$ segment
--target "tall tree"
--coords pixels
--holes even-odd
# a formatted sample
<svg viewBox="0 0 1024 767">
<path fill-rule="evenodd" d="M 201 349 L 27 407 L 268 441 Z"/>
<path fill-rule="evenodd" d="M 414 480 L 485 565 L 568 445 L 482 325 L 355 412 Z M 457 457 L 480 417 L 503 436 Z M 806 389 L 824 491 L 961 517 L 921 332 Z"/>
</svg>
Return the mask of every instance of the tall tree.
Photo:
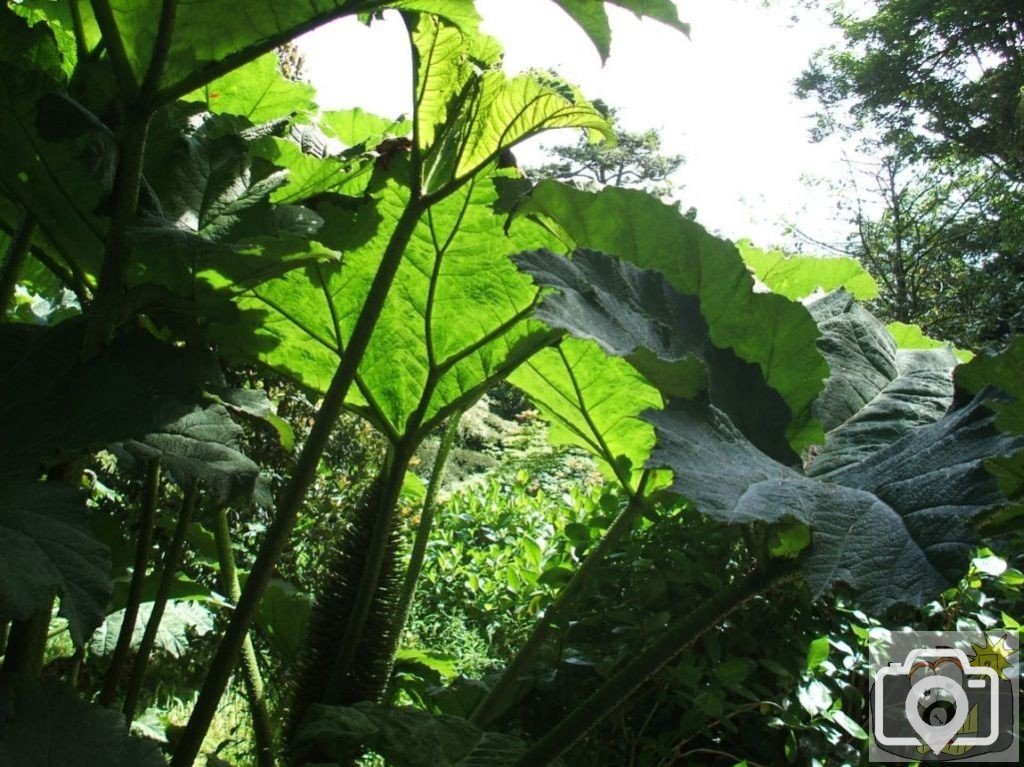
<svg viewBox="0 0 1024 767">
<path fill-rule="evenodd" d="M 846 237 L 838 242 L 822 242 L 796 226 L 795 235 L 806 242 L 859 260 L 876 277 L 880 291 L 873 308 L 882 319 L 920 324 L 928 334 L 968 346 L 976 345 L 980 338 L 999 334 L 991 323 L 992 313 L 999 314 L 1004 307 L 992 307 L 987 300 L 993 291 L 986 287 L 987 265 L 1000 244 L 1000 223 L 989 215 L 990 200 L 998 190 L 993 179 L 963 163 L 924 163 L 873 141 L 865 159 L 848 159 L 848 177 L 831 185 L 838 202 L 839 217 L 850 226 Z"/>
<path fill-rule="evenodd" d="M 1016 0 L 994 0 L 982 4 L 966 0 L 877 0 L 864 11 L 851 12 L 846 3 L 811 0 L 828 7 L 844 37 L 843 44 L 820 51 L 797 82 L 797 94 L 820 102 L 815 138 L 836 134 L 861 139 L 876 164 L 847 212 L 855 233 L 848 246 L 875 272 L 883 286 L 882 312 L 894 319 L 913 320 L 970 345 L 1004 342 L 1010 334 L 1024 330 L 1024 317 L 1017 307 L 1024 284 L 1024 229 L 1018 223 L 1024 200 L 1024 7 Z"/>
<path fill-rule="evenodd" d="M 824 108 L 819 128 L 827 132 L 843 125 L 857 127 L 868 125 L 881 130 L 887 142 L 912 140 L 920 153 L 935 157 L 962 156 L 987 159 L 1016 180 L 1024 179 L 1024 116 L 1021 105 L 1021 90 L 1024 85 L 1024 5 L 1017 0 L 876 0 L 869 16 L 853 14 L 843 3 L 832 4 L 834 22 L 845 36 L 844 45 L 820 51 L 797 83 L 800 94 L 817 96 Z"/>
<path fill-rule="evenodd" d="M 552 179 L 569 182 L 587 190 L 598 190 L 608 186 L 637 188 L 662 197 L 669 197 L 678 187 L 669 179 L 684 163 L 683 155 L 669 155 L 662 152 L 661 137 L 654 129 L 634 133 L 623 129 L 617 117 L 617 110 L 597 102 L 597 106 L 607 115 L 615 133 L 616 141 L 595 143 L 584 135 L 575 144 L 555 146 L 549 150 L 555 160 L 537 168 L 527 170 L 528 175 L 541 179 Z"/>
</svg>

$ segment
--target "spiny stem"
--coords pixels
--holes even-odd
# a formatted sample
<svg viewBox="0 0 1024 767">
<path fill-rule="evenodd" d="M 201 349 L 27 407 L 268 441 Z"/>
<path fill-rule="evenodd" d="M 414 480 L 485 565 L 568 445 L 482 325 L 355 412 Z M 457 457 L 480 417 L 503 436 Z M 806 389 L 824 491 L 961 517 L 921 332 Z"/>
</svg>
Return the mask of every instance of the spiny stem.
<svg viewBox="0 0 1024 767">
<path fill-rule="evenodd" d="M 157 634 L 184 551 L 187 534 L 196 504 L 198 495 L 198 484 L 193 481 L 185 491 L 178 519 L 171 542 L 164 558 L 161 577 L 149 619 L 143 636 L 139 646 L 122 711 L 128 723 L 133 720 L 150 655 L 155 644 Z"/>
<path fill-rule="evenodd" d="M 123 667 L 129 655 L 142 597 L 144 583 L 150 555 L 160 483 L 160 464 L 158 458 L 153 458 L 148 463 L 141 511 L 139 532 L 128 595 L 116 645 L 110 661 L 98 701 L 102 705 L 109 707 L 114 703 L 120 683 Z"/>
<path fill-rule="evenodd" d="M 399 495 L 414 448 L 409 444 L 400 442 L 393 450 L 382 478 L 383 482 L 377 497 L 376 516 L 368 545 L 368 551 L 351 614 L 337 652 L 324 693 L 323 702 L 329 705 L 343 699 L 344 685 L 350 676 L 357 652 L 362 641 L 378 588 L 391 537 L 391 532 Z"/>
<path fill-rule="evenodd" d="M 267 706 L 263 681 L 259 668 L 256 652 L 251 636 L 247 634 L 242 645 L 241 660 L 245 685 L 253 723 L 255 754 L 257 767 L 275 767 L 274 731 Z M 219 508 L 214 515 L 214 533 L 220 571 L 221 588 L 232 602 L 236 603 L 242 595 L 232 545 L 227 508 Z"/>
</svg>

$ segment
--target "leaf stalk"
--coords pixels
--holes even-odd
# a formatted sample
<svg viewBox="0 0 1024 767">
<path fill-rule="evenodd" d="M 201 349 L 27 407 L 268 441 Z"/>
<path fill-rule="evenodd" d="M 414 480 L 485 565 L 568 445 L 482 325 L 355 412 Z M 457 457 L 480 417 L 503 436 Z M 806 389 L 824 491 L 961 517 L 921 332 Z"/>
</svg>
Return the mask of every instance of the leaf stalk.
<svg viewBox="0 0 1024 767">
<path fill-rule="evenodd" d="M 160 485 L 160 460 L 155 458 L 148 461 L 140 519 L 139 534 L 127 600 L 118 637 L 97 702 L 109 708 L 115 701 L 124 665 L 129 655 L 140 606 L 148 563 L 151 551 L 155 517 Z"/>
<path fill-rule="evenodd" d="M 251 635 L 247 633 L 241 651 L 241 662 L 253 726 L 256 766 L 261 767 L 275 767 L 275 733 L 267 706 L 264 685 Z M 242 593 L 233 550 L 227 508 L 218 508 L 214 514 L 214 534 L 218 557 L 221 587 L 232 602 L 237 603 Z"/>
<path fill-rule="evenodd" d="M 260 548 L 233 615 L 210 666 L 210 670 L 171 762 L 171 767 L 192 767 L 233 669 L 259 602 L 270 581 L 276 564 L 287 544 L 333 428 L 341 412 L 363 356 L 368 346 L 408 244 L 424 210 L 422 201 L 414 197 L 396 224 L 347 347 L 324 398 L 289 482 L 282 492 L 275 517 Z"/>
<path fill-rule="evenodd" d="M 122 712 L 128 722 L 132 721 L 136 710 L 150 655 L 155 645 L 157 635 L 176 574 L 183 557 L 188 529 L 191 523 L 198 496 L 198 482 L 193 482 L 186 488 L 172 540 L 164 557 L 162 573 L 146 628 L 139 645 Z"/>
</svg>

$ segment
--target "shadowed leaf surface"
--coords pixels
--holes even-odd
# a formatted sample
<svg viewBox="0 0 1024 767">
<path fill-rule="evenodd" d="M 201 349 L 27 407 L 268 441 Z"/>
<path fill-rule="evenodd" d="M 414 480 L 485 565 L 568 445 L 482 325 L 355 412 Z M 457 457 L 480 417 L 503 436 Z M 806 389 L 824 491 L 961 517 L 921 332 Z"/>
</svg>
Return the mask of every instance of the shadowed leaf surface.
<svg viewBox="0 0 1024 767">
<path fill-rule="evenodd" d="M 792 518 L 811 527 L 811 544 L 801 563 L 806 581 L 817 594 L 840 582 L 856 589 L 858 602 L 867 610 L 880 611 L 894 603 L 923 604 L 960 579 L 977 543 L 971 521 L 984 510 L 1005 500 L 984 466 L 985 459 L 1014 452 L 1023 446 L 1022 441 L 999 433 L 983 400 L 979 399 L 935 423 L 909 431 L 902 439 L 821 482 L 775 462 L 752 446 L 718 409 L 678 400 L 667 411 L 648 414 L 659 440 L 650 464 L 675 471 L 674 490 L 694 501 L 702 512 L 729 523 L 774 522 Z"/>
<path fill-rule="evenodd" d="M 71 764 L 77 767 L 161 767 L 166 764 L 157 743 L 131 737 L 119 712 L 85 702 L 71 689 L 50 680 L 4 677 L 0 682 L 0 764 L 21 767 L 64 767 Z"/>
<path fill-rule="evenodd" d="M 60 484 L 47 482 L 12 481 L 0 483 L 0 613 L 22 621 L 41 608 L 49 606 L 53 597 L 59 594 L 61 602 L 60 614 L 69 620 L 69 630 L 76 645 L 81 647 L 103 618 L 112 593 L 110 551 L 95 538 L 86 523 L 85 495 Z"/>
</svg>

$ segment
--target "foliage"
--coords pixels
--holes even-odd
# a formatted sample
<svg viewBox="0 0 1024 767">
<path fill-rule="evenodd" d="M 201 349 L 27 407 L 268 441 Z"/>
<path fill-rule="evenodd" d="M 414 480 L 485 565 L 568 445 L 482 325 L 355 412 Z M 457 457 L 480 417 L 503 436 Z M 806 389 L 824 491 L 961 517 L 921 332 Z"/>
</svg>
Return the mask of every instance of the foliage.
<svg viewBox="0 0 1024 767">
<path fill-rule="evenodd" d="M 884 285 L 882 306 L 887 319 L 922 323 L 932 332 L 950 337 L 966 345 L 1001 344 L 1022 327 L 1013 296 L 1019 289 L 1024 245 L 1019 225 L 1024 163 L 1022 151 L 1021 90 L 1024 85 L 1024 44 L 1019 31 L 1022 21 L 1019 5 L 1009 1 L 988 3 L 983 9 L 963 0 L 883 0 L 857 12 L 848 12 L 841 3 L 833 6 L 833 21 L 845 38 L 842 45 L 819 52 L 797 83 L 798 94 L 819 100 L 817 138 L 832 133 L 863 136 L 873 166 L 865 184 L 851 178 L 856 206 L 847 216 L 856 233 L 841 249 L 863 259 Z"/>
<path fill-rule="evenodd" d="M 943 415 L 953 357 L 945 348 L 901 352 L 883 327 L 840 292 L 811 306 L 759 289 L 739 249 L 647 194 L 612 188 L 594 194 L 549 181 L 534 187 L 498 159 L 518 142 L 555 127 L 609 134 L 605 117 L 570 85 L 547 73 L 504 74 L 499 43 L 481 34 L 471 0 L 250 3 L 242 25 L 226 3 L 88 3 L 25 2 L 0 8 L 4 164 L 0 169 L 0 226 L 6 234 L 0 339 L 0 414 L 19 442 L 0 449 L 4 572 L 0 612 L 13 620 L 2 673 L 4 746 L 24 764 L 59 726 L 80 763 L 161 763 L 153 745 L 131 741 L 102 705 L 13 671 L 37 673 L 55 598 L 76 650 L 66 678 L 107 705 L 117 704 L 140 614 L 149 617 L 127 681 L 126 716 L 170 668 L 145 669 L 152 644 L 183 654 L 173 669 L 185 699 L 195 698 L 188 724 L 168 738 L 174 767 L 194 764 L 243 651 L 249 702 L 262 739 L 253 760 L 269 767 L 278 759 L 259 694 L 260 656 L 268 657 L 275 724 L 289 715 L 277 682 L 307 663 L 309 717 L 280 739 L 318 761 L 354 758 L 367 747 L 399 763 L 550 764 L 688 648 L 703 646 L 770 590 L 797 602 L 837 590 L 869 609 L 925 603 L 963 574 L 977 519 L 1012 530 L 1021 437 L 997 430 L 1012 414 L 983 384 L 1006 382 L 1013 359 L 975 366 L 963 381 L 980 392 Z M 428 490 L 417 496 L 409 474 L 421 445 L 507 377 L 557 426 L 554 437 L 591 452 L 610 482 L 602 500 L 565 491 L 565 476 L 528 476 L 490 487 L 435 539 L 435 564 L 460 576 L 420 599 L 430 620 L 459 600 L 463 626 L 487 633 L 505 669 L 485 681 L 457 680 L 446 690 L 394 682 L 424 712 L 381 703 L 405 615 L 390 587 L 399 583 L 399 536 L 417 516 L 416 540 L 427 545 L 444 460 L 434 460 Z M 357 110 L 319 114 L 308 86 L 281 77 L 271 51 L 311 27 L 348 14 L 368 20 L 387 7 L 402 11 L 413 57 L 414 113 L 398 123 Z M 689 612 L 663 611 L 623 633 L 636 643 L 613 659 L 579 699 L 521 739 L 494 727 L 511 721 L 543 661 L 597 593 L 661 600 L 676 556 L 698 588 Z M 630 536 L 656 522 L 655 508 L 683 514 L 694 546 L 719 545 L 719 573 L 666 545 L 652 572 Z M 560 1 L 605 53 L 609 35 L 603 1 Z M 17 279 L 61 311 L 7 315 Z M 671 2 L 619 0 L 615 4 L 684 29 Z M 408 648 L 402 660 L 447 680 L 457 669 L 435 653 Z M 718 689 L 734 690 L 754 669 L 736 653 L 715 672 Z M 802 279 L 802 286 L 864 281 L 851 272 Z M 877 519 L 894 541 L 873 541 L 863 520 Z M 232 599 L 183 608 L 218 587 Z M 122 623 L 109 664 L 102 656 L 122 608 Z M 273 578 L 279 567 L 319 600 Z M 701 711 L 724 714 L 719 696 L 708 694 Z M 511 548 L 503 530 L 536 536 Z M 400 598 L 411 598 L 417 574 L 412 566 Z M 914 494 L 929 514 L 909 518 Z M 477 526 L 494 514 L 493 541 Z M 361 418 L 335 431 L 344 410 Z M 514 504 L 521 488 L 537 495 Z"/>
<path fill-rule="evenodd" d="M 683 165 L 683 155 L 664 155 L 661 150 L 661 139 L 656 131 L 628 132 L 619 125 L 615 110 L 608 108 L 607 113 L 614 132 L 614 142 L 594 143 L 583 137 L 574 145 L 559 145 L 546 150 L 554 157 L 554 161 L 527 171 L 529 176 L 539 179 L 550 179 L 567 182 L 588 190 L 598 190 L 607 186 L 623 187 L 640 189 L 661 197 L 670 197 L 676 187 L 669 178 Z"/>
<path fill-rule="evenodd" d="M 1022 72 L 1021 8 L 1011 0 L 997 0 L 981 8 L 967 0 L 885 0 L 877 4 L 877 11 L 858 14 L 836 13 L 835 20 L 846 38 L 846 47 L 821 52 L 798 83 L 801 91 L 818 95 L 826 109 L 853 101 L 852 116 L 863 123 L 878 125 L 885 132 L 911 138 L 933 156 L 963 155 L 993 160 L 999 165 L 1021 170 L 1019 109 Z"/>
<path fill-rule="evenodd" d="M 0 763 L 38 766 L 66 763 L 120 767 L 155 767 L 166 764 L 158 749 L 150 742 L 130 737 L 123 721 L 118 714 L 89 704 L 64 687 L 50 682 L 7 676 L 0 683 Z"/>
<path fill-rule="evenodd" d="M 542 489 L 552 481 L 543 475 L 520 468 L 513 473 L 511 468 L 470 484 L 453 495 L 440 510 L 424 567 L 408 640 L 416 646 L 459 657 L 458 673 L 477 676 L 507 661 L 524 639 L 530 626 L 575 565 L 597 528 L 587 527 L 606 517 L 595 489 L 570 487 L 559 496 Z M 508 458 L 504 463 L 522 467 L 523 458 Z M 468 652 L 466 645 L 481 647 L 479 654 Z M 463 627 L 457 633 L 453 625 Z"/>
<path fill-rule="evenodd" d="M 388 763 L 398 767 L 468 767 L 506 764 L 525 751 L 524 744 L 511 736 L 481 731 L 458 717 L 435 716 L 414 708 L 384 708 L 362 703 L 352 707 L 318 707 L 312 710 L 295 746 L 301 760 L 321 754 L 338 763 L 346 763 L 369 747 L 386 758 Z"/>
<path fill-rule="evenodd" d="M 732 523 L 779 522 L 788 517 L 821 532 L 802 558 L 805 579 L 817 595 L 840 580 L 858 589 L 861 604 L 878 611 L 897 601 L 921 604 L 924 596 L 947 586 L 971 550 L 966 528 L 958 528 L 996 499 L 995 480 L 979 481 L 985 456 L 1013 452 L 1015 443 L 994 430 L 991 416 L 979 402 L 943 418 L 953 394 L 951 372 L 956 360 L 947 349 L 900 352 L 884 327 L 843 293 L 834 293 L 809 307 L 821 335 L 819 346 L 833 372 L 815 406 L 815 415 L 828 431 L 823 444 L 805 457 L 805 476 L 770 458 L 752 444 L 764 427 L 757 422 L 731 420 L 728 409 L 717 408 L 713 372 L 709 394 L 712 406 L 678 399 L 644 417 L 655 426 L 658 442 L 650 460 L 655 467 L 667 466 L 675 472 L 675 491 L 695 502 L 703 512 Z M 557 271 L 566 259 L 549 253 L 526 264 L 538 280 L 561 289 L 547 298 L 541 315 L 577 335 L 595 336 L 614 354 L 632 354 L 641 346 L 662 360 L 675 361 L 691 350 L 664 349 L 664 338 L 683 339 L 692 320 L 669 301 L 638 300 L 630 304 L 632 315 L 621 311 L 622 297 L 655 293 L 671 298 L 671 288 L 659 273 L 631 268 L 583 251 L 571 263 L 590 265 L 589 278 L 576 284 Z M 615 304 L 600 306 L 596 321 L 580 313 L 582 286 L 615 299 Z M 941 472 L 947 484 L 935 497 L 913 479 Z M 890 564 L 909 556 L 892 570 L 879 570 L 880 563 Z M 617 290 L 604 287 L 613 280 Z"/>
<path fill-rule="evenodd" d="M 819 243 L 798 228 L 797 235 L 814 245 L 853 257 L 875 274 L 880 291 L 873 307 L 883 319 L 920 324 L 930 334 L 970 346 L 1004 340 L 1018 323 L 1017 310 L 1006 302 L 1015 289 L 1014 266 L 1021 243 L 1018 234 L 1019 190 L 979 162 L 955 161 L 921 161 L 902 148 L 892 148 L 875 141 L 863 141 L 864 159 L 849 162 L 849 177 L 830 186 L 840 198 L 838 217 L 850 230 L 844 242 Z"/>
</svg>

